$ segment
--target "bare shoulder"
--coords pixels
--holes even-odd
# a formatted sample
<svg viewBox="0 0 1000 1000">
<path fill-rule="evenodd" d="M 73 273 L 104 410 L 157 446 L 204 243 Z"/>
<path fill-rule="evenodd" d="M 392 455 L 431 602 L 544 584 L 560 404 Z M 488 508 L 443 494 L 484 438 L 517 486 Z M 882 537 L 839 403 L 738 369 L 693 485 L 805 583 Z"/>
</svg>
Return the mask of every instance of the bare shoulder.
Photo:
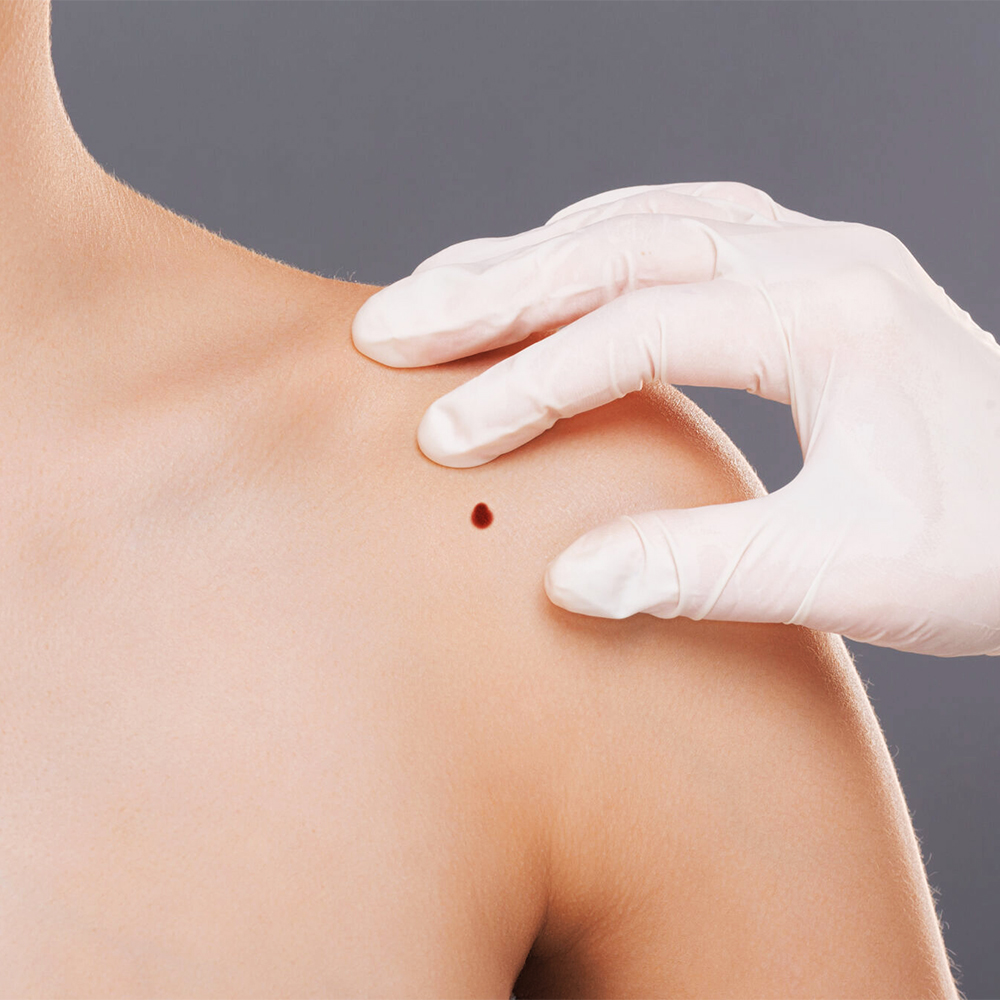
<svg viewBox="0 0 1000 1000">
<path fill-rule="evenodd" d="M 574 616 L 550 604 L 542 585 L 545 565 L 580 534 L 625 512 L 740 501 L 765 492 L 748 463 L 717 425 L 676 388 L 656 383 L 600 409 L 562 421 L 530 444 L 477 469 L 437 467 L 419 452 L 415 438 L 419 417 L 432 401 L 524 345 L 426 369 L 390 370 L 358 355 L 350 341 L 350 320 L 374 286 L 340 287 L 326 312 L 322 287 L 313 303 L 293 309 L 250 384 L 254 405 L 237 410 L 238 477 L 268 509 L 254 515 L 300 557 L 287 600 L 330 609 L 338 662 L 353 661 L 408 707 L 405 722 L 426 754 L 441 732 L 464 761 L 462 799 L 471 813 L 492 800 L 506 838 L 525 858 L 506 921 L 532 949 L 517 994 L 954 996 L 934 909 L 901 790 L 876 719 L 840 638 L 792 626 L 662 620 L 644 614 L 620 621 Z M 476 526 L 471 513 L 481 503 L 492 511 L 489 527 Z"/>
<path fill-rule="evenodd" d="M 550 604 L 541 585 L 546 564 L 581 533 L 626 512 L 740 501 L 764 492 L 752 469 L 719 428 L 682 393 L 660 383 L 559 424 L 519 450 L 477 469 L 447 470 L 427 460 L 416 447 L 416 428 L 425 406 L 522 345 L 428 369 L 390 370 L 359 356 L 350 343 L 350 317 L 375 287 L 358 285 L 323 314 L 322 296 L 285 329 L 264 372 L 250 380 L 252 404 L 233 411 L 235 479 L 252 493 L 255 528 L 282 542 L 271 558 L 288 561 L 286 606 L 305 606 L 331 642 L 328 661 L 382 693 L 379 712 L 400 711 L 392 723 L 430 761 L 445 743 L 457 769 L 448 794 L 508 844 L 494 872 L 520 858 L 510 893 L 497 895 L 510 947 L 503 963 L 530 952 L 516 995 L 954 995 L 928 887 L 900 788 L 878 725 L 841 640 L 791 626 L 659 620 L 645 614 L 619 621 L 574 616 Z M 478 503 L 493 513 L 488 528 L 472 523 Z"/>
<path fill-rule="evenodd" d="M 161 858 L 176 888 L 174 930 L 196 956 L 204 935 L 186 916 L 190 885 L 210 885 L 220 854 L 193 849 L 203 829 L 232 832 L 252 816 L 280 864 L 252 904 L 229 910 L 217 960 L 251 942 L 265 960 L 269 942 L 255 936 L 278 885 L 294 888 L 289 937 L 315 935 L 345 996 L 360 982 L 427 983 L 427 995 L 494 993 L 516 977 L 530 952 L 517 995 L 940 994 L 942 952 L 916 847 L 890 759 L 852 666 L 838 640 L 791 627 L 662 620 L 645 615 L 616 621 L 572 615 L 549 603 L 542 584 L 545 565 L 583 532 L 626 512 L 744 500 L 763 491 L 743 456 L 679 390 L 658 384 L 565 421 L 515 452 L 477 469 L 445 469 L 427 460 L 415 445 L 424 407 L 519 346 L 429 369 L 389 370 L 359 355 L 349 340 L 351 316 L 375 287 L 334 284 L 235 251 L 185 253 L 140 300 L 138 275 L 122 276 L 130 295 L 109 295 L 110 313 L 92 317 L 77 414 L 56 437 L 42 421 L 7 466 L 23 469 L 26 573 L 9 584 L 15 630 L 4 638 L 9 660 L 8 705 L 27 714 L 53 671 L 60 677 L 119 677 L 122 703 L 98 697 L 73 712 L 82 733 L 113 732 L 134 703 L 199 729 L 191 781 L 209 765 L 229 783 L 208 785 L 194 804 L 183 780 L 156 807 L 172 819 L 144 830 L 132 868 L 95 853 L 91 869 L 74 877 L 82 901 L 105 899 L 113 873 L 137 871 L 141 855 Z M 86 764 L 107 789 L 100 815 L 117 816 L 121 797 L 132 793 L 127 763 L 149 752 L 127 737 L 95 745 Z M 231 778 L 234 740 L 259 748 L 261 764 L 243 786 Z M 397 927 L 387 954 L 336 954 L 329 941 L 383 940 L 386 926 Z M 289 849 L 287 830 L 265 818 L 303 816 L 310 850 Z M 183 775 L 168 726 L 157 739 L 165 775 Z M 101 844 L 101 825 L 53 833 Z M 73 638 L 38 656 L 42 628 Z M 107 934 L 128 921 L 108 908 L 94 911 Z M 52 742 L 63 735 L 40 720 L 37 739 Z M 488 528 L 472 523 L 480 503 L 493 515 Z M 393 893 L 373 900 L 372 884 L 392 885 Z M 35 453 L 47 455 L 44 491 Z"/>
<path fill-rule="evenodd" d="M 659 620 L 643 614 L 620 622 L 572 615 L 550 604 L 541 586 L 544 566 L 579 534 L 625 512 L 738 501 L 760 495 L 764 489 L 744 458 L 711 419 L 675 388 L 657 384 L 593 412 L 562 421 L 531 444 L 476 470 L 443 470 L 419 456 L 413 438 L 421 412 L 435 398 L 506 355 L 507 350 L 421 372 L 370 371 L 374 426 L 359 436 L 381 455 L 386 476 L 400 475 L 395 491 L 380 483 L 370 496 L 384 540 L 370 542 L 386 563 L 385 598 L 415 646 L 434 656 L 445 635 L 456 669 L 472 671 L 482 701 L 465 703 L 472 715 L 488 716 L 500 773 L 533 775 L 522 787 L 544 848 L 545 906 L 517 995 L 954 995 L 938 926 L 907 810 L 881 732 L 841 639 L 792 626 Z M 482 501 L 495 513 L 488 530 L 470 524 L 471 510 Z"/>
</svg>

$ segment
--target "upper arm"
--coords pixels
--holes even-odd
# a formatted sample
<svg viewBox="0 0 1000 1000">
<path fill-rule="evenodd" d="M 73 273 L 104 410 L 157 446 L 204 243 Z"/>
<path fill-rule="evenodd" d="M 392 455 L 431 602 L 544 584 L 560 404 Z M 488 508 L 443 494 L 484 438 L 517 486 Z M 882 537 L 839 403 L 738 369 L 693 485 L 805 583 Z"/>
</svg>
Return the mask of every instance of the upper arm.
<svg viewBox="0 0 1000 1000">
<path fill-rule="evenodd" d="M 561 812 L 553 818 L 554 870 L 548 916 L 517 995 L 770 996 L 955 996 L 921 859 L 891 760 L 862 687 L 840 639 L 796 627 L 677 621 L 660 636 L 661 650 L 643 642 L 624 667 L 592 684 L 587 733 L 580 743 Z"/>
</svg>

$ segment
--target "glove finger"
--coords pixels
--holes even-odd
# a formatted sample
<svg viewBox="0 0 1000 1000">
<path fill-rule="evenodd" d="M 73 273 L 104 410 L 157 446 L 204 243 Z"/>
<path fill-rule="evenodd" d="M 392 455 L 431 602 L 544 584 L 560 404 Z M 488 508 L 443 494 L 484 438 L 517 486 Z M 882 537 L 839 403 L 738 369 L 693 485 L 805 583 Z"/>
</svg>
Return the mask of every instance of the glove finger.
<svg viewBox="0 0 1000 1000">
<path fill-rule="evenodd" d="M 823 534 L 821 525 L 808 522 L 796 508 L 796 491 L 789 485 L 771 495 L 738 502 L 622 516 L 581 536 L 550 563 L 545 572 L 545 590 L 554 604 L 576 613 L 618 619 L 643 611 L 658 617 L 806 624 L 813 622 L 812 596 L 828 557 L 838 547 Z"/>
<path fill-rule="evenodd" d="M 424 260 L 414 269 L 413 274 L 444 264 L 485 260 L 526 246 L 530 246 L 563 232 L 574 231 L 586 223 L 582 219 L 573 221 L 566 225 L 553 227 L 553 223 L 584 208 L 594 208 L 619 201 L 626 196 L 656 189 L 663 185 L 637 185 L 599 193 L 567 206 L 547 221 L 544 225 L 508 237 L 485 237 L 461 242 L 445 248 Z"/>
<path fill-rule="evenodd" d="M 914 602 L 903 581 L 882 578 L 877 565 L 888 561 L 869 546 L 858 547 L 857 537 L 868 516 L 856 498 L 827 502 L 830 517 L 816 517 L 824 502 L 818 499 L 815 468 L 807 466 L 794 481 L 772 494 L 746 501 L 624 515 L 579 537 L 547 566 L 543 584 L 552 603 L 578 614 L 619 619 L 641 612 L 664 618 L 794 624 L 880 646 L 942 656 L 1000 654 L 997 630 L 976 619 L 939 613 L 926 599 Z M 827 470 L 827 484 L 838 492 L 838 470 Z"/>
<path fill-rule="evenodd" d="M 786 358 L 771 299 L 754 286 L 724 279 L 692 284 L 656 286 L 622 296 L 504 360 L 435 401 L 425 412 L 418 429 L 418 444 L 427 457 L 447 467 L 479 466 L 533 439 L 563 417 L 592 409 L 639 389 L 649 380 L 658 379 L 678 384 L 741 388 L 788 403 Z"/>
<path fill-rule="evenodd" d="M 586 208 L 562 217 L 559 221 L 506 237 L 484 237 L 461 242 L 445 248 L 420 263 L 412 273 L 417 274 L 441 265 L 481 262 L 541 243 L 558 235 L 576 231 L 588 225 L 621 215 L 666 214 L 716 221 L 775 225 L 771 218 L 762 216 L 748 208 L 731 202 L 654 189 L 648 193 L 641 193 L 621 200 Z"/>
<path fill-rule="evenodd" d="M 369 297 L 357 312 L 352 323 L 353 342 L 360 352 L 389 366 L 408 367 L 436 364 L 514 343 L 540 330 L 551 330 L 573 321 L 629 290 L 652 285 L 705 281 L 715 276 L 720 234 L 703 221 L 667 215 L 636 215 L 616 217 L 485 262 L 441 266 L 404 278 Z"/>
</svg>

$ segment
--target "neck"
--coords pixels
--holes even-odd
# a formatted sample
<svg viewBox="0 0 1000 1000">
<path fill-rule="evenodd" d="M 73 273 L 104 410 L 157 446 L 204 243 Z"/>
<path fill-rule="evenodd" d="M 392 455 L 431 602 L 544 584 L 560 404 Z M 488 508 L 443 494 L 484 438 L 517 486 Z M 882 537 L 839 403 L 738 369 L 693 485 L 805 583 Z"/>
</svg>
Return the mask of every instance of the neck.
<svg viewBox="0 0 1000 1000">
<path fill-rule="evenodd" d="M 8 0 L 0 6 L 0 122 L 5 140 L 0 150 L 0 163 L 7 174 L 16 165 L 21 154 L 52 143 L 54 126 L 69 124 L 58 93 L 50 53 L 50 10 L 48 4 L 23 0 Z"/>
<path fill-rule="evenodd" d="M 36 0 L 1 0 L 0 5 L 0 308 L 6 313 L 33 292 L 39 282 L 61 277 L 57 269 L 99 231 L 114 180 L 94 161 L 75 132 L 64 107 L 55 78 L 50 51 L 50 4 Z"/>
<path fill-rule="evenodd" d="M 155 365 L 157 352 L 174 359 L 191 341 L 203 349 L 210 332 L 295 323 L 293 301 L 304 318 L 313 314 L 339 316 L 347 307 L 357 309 L 359 286 L 298 271 L 228 241 L 139 194 L 104 170 L 90 155 L 73 128 L 59 94 L 50 54 L 50 8 L 45 0 L 0 0 L 0 383 L 9 397 L 14 377 L 26 385 L 25 400 L 39 392 L 28 376 L 42 383 L 51 376 L 61 385 L 69 358 L 81 373 L 91 355 L 95 365 L 114 366 L 118 372 L 127 364 Z M 246 321 L 252 303 L 253 323 Z"/>
</svg>

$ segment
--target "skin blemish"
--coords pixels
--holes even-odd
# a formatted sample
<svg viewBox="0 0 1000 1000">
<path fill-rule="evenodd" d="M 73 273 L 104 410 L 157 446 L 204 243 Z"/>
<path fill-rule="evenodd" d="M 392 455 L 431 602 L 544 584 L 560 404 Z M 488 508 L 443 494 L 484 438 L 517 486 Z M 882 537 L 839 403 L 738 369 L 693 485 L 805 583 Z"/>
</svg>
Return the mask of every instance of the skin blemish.
<svg viewBox="0 0 1000 1000">
<path fill-rule="evenodd" d="M 471 516 L 472 523 L 478 528 L 486 528 L 493 522 L 493 515 L 489 507 L 484 503 L 480 502 L 475 507 Z"/>
</svg>

